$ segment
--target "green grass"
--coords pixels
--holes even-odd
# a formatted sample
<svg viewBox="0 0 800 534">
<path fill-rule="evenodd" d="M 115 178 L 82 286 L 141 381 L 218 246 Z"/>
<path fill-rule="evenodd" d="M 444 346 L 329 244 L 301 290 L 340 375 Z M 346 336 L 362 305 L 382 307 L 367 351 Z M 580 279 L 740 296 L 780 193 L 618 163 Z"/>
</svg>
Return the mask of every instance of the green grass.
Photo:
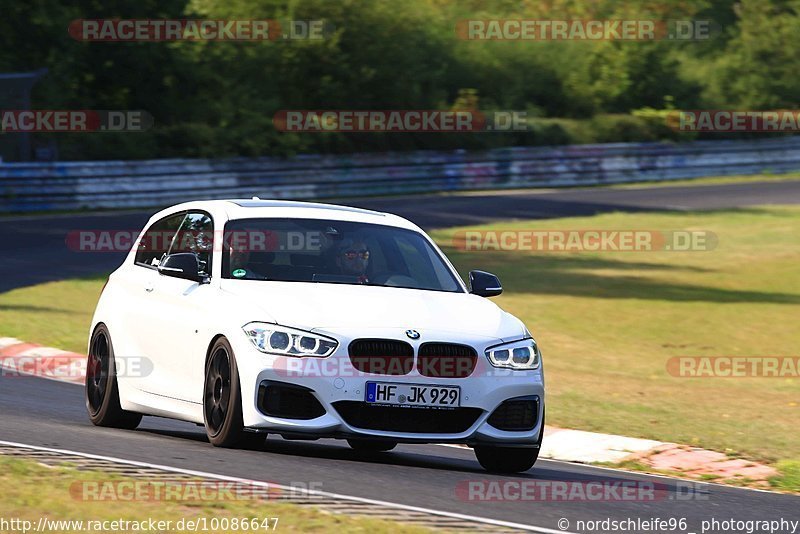
<svg viewBox="0 0 800 534">
<path fill-rule="evenodd" d="M 776 477 L 770 480 L 770 484 L 776 489 L 789 491 L 800 492 L 800 461 L 795 461 L 787 460 L 778 462 L 776 466 L 780 474 Z"/>
<path fill-rule="evenodd" d="M 23 340 L 85 354 L 92 315 L 103 285 L 107 277 L 99 276 L 92 278 L 78 279 L 47 283 L 23 288 L 0 294 L 0 337 L 15 337 Z"/>
<path fill-rule="evenodd" d="M 525 321 L 543 348 L 548 384 L 548 422 L 558 426 L 677 442 L 716 450 L 758 461 L 800 461 L 797 430 L 800 426 L 800 380 L 791 378 L 676 378 L 666 372 L 666 362 L 672 356 L 798 356 L 800 352 L 800 238 L 800 207 L 767 207 L 712 212 L 609 214 L 592 217 L 498 223 L 480 229 L 570 229 L 709 230 L 719 237 L 718 247 L 708 252 L 463 252 L 450 246 L 456 229 L 432 233 L 462 273 L 478 267 L 498 274 L 507 292 L 493 300 Z M 72 280 L 19 289 L 0 295 L 0 334 L 80 352 L 84 351 L 91 314 L 103 282 L 103 277 L 92 280 Z"/>
<path fill-rule="evenodd" d="M 714 231 L 720 240 L 716 250 L 705 252 L 626 252 L 541 253 L 498 251 L 466 252 L 452 249 L 452 237 L 459 229 L 433 233 L 462 273 L 477 268 L 497 273 L 507 291 L 494 301 L 526 322 L 543 349 L 548 383 L 548 421 L 554 425 L 677 442 L 723 451 L 729 449 L 754 460 L 800 459 L 796 430 L 800 425 L 799 380 L 790 378 L 676 378 L 666 372 L 666 361 L 673 356 L 743 355 L 748 356 L 797 356 L 800 345 L 800 239 L 800 207 L 772 207 L 695 213 L 610 214 L 593 217 L 500 223 L 479 227 L 493 230 L 548 229 L 575 230 L 597 229 L 700 230 Z"/>
<path fill-rule="evenodd" d="M 758 182 L 783 182 L 800 180 L 800 173 L 796 172 L 781 174 L 773 174 L 767 172 L 756 175 L 742 175 L 716 176 L 686 179 L 655 181 L 637 181 L 615 184 L 595 184 L 579 185 L 567 187 L 551 188 L 544 186 L 532 188 L 506 189 L 482 189 L 437 193 L 433 195 L 465 196 L 506 195 L 510 193 L 529 193 L 539 191 L 551 190 L 568 191 L 569 189 L 586 187 L 602 189 L 638 189 L 656 187 L 677 187 L 732 184 Z M 337 199 L 340 203 L 346 203 L 347 198 Z M 408 198 L 408 195 L 395 195 L 401 198 Z"/>
<path fill-rule="evenodd" d="M 779 182 L 800 180 L 800 173 L 794 172 L 793 173 L 777 174 L 768 173 L 756 175 L 728 176 L 720 176 L 652 182 L 635 182 L 627 184 L 618 184 L 609 187 L 620 189 L 650 187 L 686 186 L 701 185 L 714 185 L 734 183 L 763 182 Z"/>
<path fill-rule="evenodd" d="M 100 471 L 84 470 L 79 471 L 70 467 L 45 467 L 30 460 L 14 459 L 0 456 L 0 485 L 4 488 L 0 506 L 0 517 L 8 519 L 15 518 L 31 521 L 35 527 L 40 517 L 65 520 L 102 521 L 124 520 L 139 521 L 148 519 L 173 521 L 173 527 L 179 519 L 196 520 L 204 517 L 208 522 L 213 518 L 278 518 L 277 532 L 325 532 L 390 533 L 399 532 L 412 534 L 427 532 L 431 530 L 389 521 L 327 513 L 311 507 L 250 500 L 195 501 L 163 500 L 137 500 L 91 501 L 79 500 L 80 491 L 73 491 L 85 482 L 111 483 L 141 481 L 145 480 L 106 474 Z M 217 532 L 272 532 L 273 530 L 230 530 L 217 530 Z M 58 532 L 81 532 L 62 528 Z M 122 487 L 110 485 L 106 488 Z M 121 488 L 120 494 L 125 495 Z"/>
</svg>

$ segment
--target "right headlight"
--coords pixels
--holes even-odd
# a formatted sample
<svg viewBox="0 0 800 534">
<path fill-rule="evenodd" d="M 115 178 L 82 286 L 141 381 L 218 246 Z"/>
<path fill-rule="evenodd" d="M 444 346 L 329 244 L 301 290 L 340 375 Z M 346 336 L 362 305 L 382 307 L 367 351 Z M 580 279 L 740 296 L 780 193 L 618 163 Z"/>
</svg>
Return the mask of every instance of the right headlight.
<svg viewBox="0 0 800 534">
<path fill-rule="evenodd" d="M 518 370 L 536 370 L 541 364 L 541 353 L 534 339 L 530 338 L 518 341 L 507 343 L 489 348 L 484 352 L 489 361 L 494 367 Z"/>
<path fill-rule="evenodd" d="M 339 345 L 335 339 L 305 331 L 269 323 L 252 322 L 242 327 L 245 333 L 256 348 L 261 352 L 279 355 L 299 357 L 329 357 Z"/>
</svg>

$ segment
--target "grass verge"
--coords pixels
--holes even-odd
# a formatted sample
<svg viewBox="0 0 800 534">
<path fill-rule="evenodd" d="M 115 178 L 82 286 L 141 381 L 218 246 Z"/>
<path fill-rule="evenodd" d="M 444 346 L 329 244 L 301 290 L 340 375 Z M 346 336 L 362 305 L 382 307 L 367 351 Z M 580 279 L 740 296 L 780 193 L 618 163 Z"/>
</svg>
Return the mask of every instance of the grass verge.
<svg viewBox="0 0 800 534">
<path fill-rule="evenodd" d="M 711 212 L 610 214 L 588 217 L 499 223 L 472 228 L 482 230 L 704 230 L 714 232 L 720 241 L 714 250 L 702 252 L 586 252 L 460 251 L 453 246 L 453 236 L 465 228 L 434 232 L 434 236 L 462 273 L 478 268 L 497 273 L 507 291 L 494 301 L 523 320 L 541 343 L 548 380 L 548 421 L 558 426 L 677 442 L 721 451 L 732 450 L 749 458 L 770 463 L 786 459 L 800 459 L 795 429 L 800 427 L 800 403 L 797 378 L 678 378 L 667 372 L 667 360 L 679 356 L 798 356 L 800 330 L 792 326 L 800 315 L 800 243 L 796 237 L 800 222 L 800 207 L 765 207 Z"/>
<path fill-rule="evenodd" d="M 613 185 L 608 187 L 619 189 L 633 188 L 638 189 L 644 187 L 658 187 L 708 185 L 719 185 L 740 183 L 761 182 L 783 182 L 800 180 L 800 173 L 794 172 L 793 173 L 777 174 L 772 174 L 719 176 L 690 179 L 683 179 L 663 181 L 635 182 L 630 183 Z"/>
<path fill-rule="evenodd" d="M 277 532 L 333 532 L 422 533 L 430 530 L 394 522 L 368 518 L 361 518 L 327 513 L 311 507 L 251 500 L 191 501 L 165 499 L 159 500 L 82 500 L 80 491 L 75 490 L 85 483 L 101 483 L 112 492 L 99 491 L 98 495 L 132 496 L 131 486 L 119 486 L 115 483 L 140 483 L 145 480 L 107 474 L 99 471 L 76 470 L 70 467 L 46 467 L 33 461 L 0 456 L 0 485 L 4 488 L 0 506 L 0 516 L 6 520 L 12 519 L 29 520 L 35 527 L 41 517 L 57 521 L 142 521 L 152 518 L 158 521 L 173 521 L 171 531 L 187 531 L 175 529 L 180 520 L 197 520 L 203 518 L 210 524 L 211 518 L 240 518 L 268 519 L 270 527 L 278 517 Z M 86 532 L 74 524 L 51 524 L 53 532 Z M 255 530 L 243 529 L 216 529 L 215 532 L 267 532 L 262 527 Z M 130 525 L 129 530 L 117 529 L 118 532 L 141 531 Z"/>
<path fill-rule="evenodd" d="M 0 294 L 0 337 L 14 337 L 27 341 L 80 353 L 86 353 L 90 325 L 95 306 L 107 277 L 100 276 L 91 278 L 74 279 L 48 283 L 18 289 Z"/>
<path fill-rule="evenodd" d="M 778 462 L 775 466 L 779 472 L 779 475 L 769 481 L 772 487 L 776 489 L 795 492 L 800 492 L 800 461 L 796 460 L 786 460 Z"/>
</svg>

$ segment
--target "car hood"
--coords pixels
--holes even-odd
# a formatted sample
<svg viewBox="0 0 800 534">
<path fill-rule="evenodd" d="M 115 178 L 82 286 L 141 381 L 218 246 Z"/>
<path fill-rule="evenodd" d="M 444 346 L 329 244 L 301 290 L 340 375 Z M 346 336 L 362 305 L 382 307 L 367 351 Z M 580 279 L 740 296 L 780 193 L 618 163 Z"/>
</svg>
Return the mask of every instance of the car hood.
<svg viewBox="0 0 800 534">
<path fill-rule="evenodd" d="M 459 333 L 502 340 L 519 339 L 524 333 L 524 327 L 520 321 L 485 298 L 470 294 L 430 291 L 387 287 L 318 283 L 224 280 L 221 289 L 246 305 L 236 307 L 242 310 L 257 308 L 264 313 L 258 317 L 243 317 L 244 321 L 266 321 L 308 330 L 318 329 L 323 330 L 379 328 L 396 328 Z"/>
</svg>

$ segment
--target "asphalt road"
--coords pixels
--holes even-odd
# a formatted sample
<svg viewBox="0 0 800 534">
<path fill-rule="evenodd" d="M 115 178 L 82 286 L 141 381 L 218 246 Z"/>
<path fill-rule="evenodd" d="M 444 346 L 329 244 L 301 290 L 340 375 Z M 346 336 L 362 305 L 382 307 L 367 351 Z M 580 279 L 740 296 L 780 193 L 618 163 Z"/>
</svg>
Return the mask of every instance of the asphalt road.
<svg viewBox="0 0 800 534">
<path fill-rule="evenodd" d="M 800 181 L 785 181 L 692 186 L 649 187 L 620 189 L 608 188 L 585 188 L 532 192 L 481 193 L 470 194 L 358 199 L 347 200 L 347 204 L 398 214 L 411 220 L 426 229 L 475 224 L 502 219 L 536 219 L 585 215 L 616 211 L 724 209 L 765 204 L 783 204 L 800 203 Z M 66 247 L 68 234 L 81 230 L 122 230 L 137 232 L 156 209 L 139 212 L 113 212 L 109 213 L 0 218 L 0 234 L 3 238 L 0 248 L 0 293 L 18 287 L 78 276 L 86 276 L 113 271 L 125 257 L 123 252 L 78 252 Z"/>
<path fill-rule="evenodd" d="M 391 453 L 359 454 L 349 449 L 345 443 L 334 440 L 290 441 L 270 437 L 261 449 L 231 450 L 213 448 L 206 440 L 203 429 L 192 424 L 147 417 L 137 431 L 125 431 L 92 427 L 85 413 L 81 387 L 30 377 L 0 377 L 0 440 L 115 457 L 287 485 L 303 484 L 318 490 L 554 529 L 561 518 L 569 519 L 571 531 L 577 531 L 578 520 L 674 518 L 686 518 L 688 528 L 677 532 L 699 532 L 702 520 L 800 520 L 800 497 L 700 483 L 690 491 L 686 482 L 568 463 L 542 460 L 529 472 L 514 476 L 491 475 L 481 469 L 470 450 L 434 445 L 401 445 Z M 547 485 L 553 482 L 585 483 L 655 482 L 655 500 L 638 501 L 573 499 L 565 501 L 479 501 L 462 498 L 456 490 L 468 481 L 527 482 Z"/>
</svg>

